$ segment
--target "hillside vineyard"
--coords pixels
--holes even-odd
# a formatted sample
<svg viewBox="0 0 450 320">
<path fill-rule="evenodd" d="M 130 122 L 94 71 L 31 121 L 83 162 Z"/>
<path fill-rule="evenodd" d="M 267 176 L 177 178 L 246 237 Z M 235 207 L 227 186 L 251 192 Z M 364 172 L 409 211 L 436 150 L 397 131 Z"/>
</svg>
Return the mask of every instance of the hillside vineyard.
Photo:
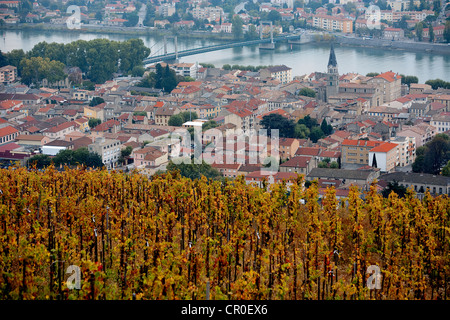
<svg viewBox="0 0 450 320">
<path fill-rule="evenodd" d="M 308 189 L 303 189 L 303 177 L 299 176 L 288 191 L 285 183 L 274 184 L 269 191 L 246 183 L 242 178 L 223 181 L 192 180 L 169 174 L 149 178 L 135 173 L 109 172 L 105 170 L 67 169 L 61 172 L 50 166 L 44 171 L 22 169 L 0 169 L 0 299 L 133 299 L 205 299 L 207 285 L 212 299 L 448 299 L 450 274 L 449 255 L 450 236 L 449 201 L 447 194 L 434 198 L 428 193 L 419 201 L 410 189 L 403 200 L 393 193 L 386 199 L 376 192 L 375 184 L 363 195 L 353 186 L 347 199 L 337 199 L 334 188 L 329 188 L 320 202 L 316 183 Z M 79 270 L 79 287 L 70 287 L 70 270 Z M 378 267 L 381 273 L 376 286 L 370 286 L 373 266 Z"/>
</svg>

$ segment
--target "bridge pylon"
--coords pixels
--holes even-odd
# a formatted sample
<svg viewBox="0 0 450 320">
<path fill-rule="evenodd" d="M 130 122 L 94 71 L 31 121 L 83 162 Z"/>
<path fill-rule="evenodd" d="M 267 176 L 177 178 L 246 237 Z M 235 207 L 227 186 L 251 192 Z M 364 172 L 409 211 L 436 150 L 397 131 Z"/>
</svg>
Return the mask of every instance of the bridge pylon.
<svg viewBox="0 0 450 320">
<path fill-rule="evenodd" d="M 273 50 L 275 49 L 275 45 L 273 37 L 273 26 L 272 21 L 260 21 L 260 39 L 263 39 L 263 25 L 265 24 L 269 24 L 270 26 L 270 42 L 268 43 L 260 43 L 259 48 L 261 50 Z"/>
<path fill-rule="evenodd" d="M 178 63 L 179 59 L 178 55 L 178 51 L 177 36 L 164 36 L 164 56 L 167 56 L 167 39 L 174 39 L 174 47 L 175 59 L 172 58 L 168 59 L 164 59 L 164 62 L 171 63 Z"/>
</svg>

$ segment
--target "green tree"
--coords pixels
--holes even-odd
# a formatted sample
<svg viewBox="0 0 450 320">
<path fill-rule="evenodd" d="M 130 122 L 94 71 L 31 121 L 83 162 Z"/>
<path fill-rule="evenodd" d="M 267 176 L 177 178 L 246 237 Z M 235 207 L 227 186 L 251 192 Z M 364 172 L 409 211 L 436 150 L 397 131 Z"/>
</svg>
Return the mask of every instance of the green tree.
<svg viewBox="0 0 450 320">
<path fill-rule="evenodd" d="M 447 43 L 450 43 L 450 21 L 446 21 L 445 26 L 443 37 L 444 39 Z"/>
<path fill-rule="evenodd" d="M 379 73 L 375 72 L 369 72 L 371 73 L 367 73 L 366 76 L 369 77 L 374 77 L 379 75 Z"/>
<path fill-rule="evenodd" d="M 416 35 L 418 39 L 418 41 L 422 41 L 423 39 L 423 24 L 424 23 L 421 22 L 417 23 L 415 27 Z"/>
<path fill-rule="evenodd" d="M 176 115 L 173 115 L 169 118 L 168 123 L 169 126 L 174 126 L 181 127 L 184 122 L 185 122 L 183 116 L 179 114 L 174 114 Z"/>
<path fill-rule="evenodd" d="M 38 85 L 43 79 L 47 79 L 51 83 L 64 79 L 65 75 L 64 70 L 64 64 L 58 61 L 51 60 L 48 58 L 36 57 L 32 57 L 28 59 L 26 58 L 21 60 L 20 65 L 22 72 L 22 82 L 28 85 L 33 84 Z"/>
<path fill-rule="evenodd" d="M 105 100 L 103 98 L 99 97 L 93 97 L 89 104 L 89 106 L 94 107 L 105 102 Z"/>
<path fill-rule="evenodd" d="M 166 92 L 171 92 L 177 85 L 178 84 L 176 74 L 174 70 L 170 69 L 169 65 L 167 64 L 164 70 L 162 79 L 161 84 L 162 89 Z"/>
<path fill-rule="evenodd" d="M 400 75 L 401 77 L 401 83 L 403 84 L 407 84 L 408 86 L 412 83 L 418 83 L 418 77 L 416 76 L 410 76 Z"/>
<path fill-rule="evenodd" d="M 308 88 L 303 88 L 299 90 L 298 95 L 303 96 L 312 97 L 312 98 L 316 97 L 316 94 L 315 90 Z"/>
<path fill-rule="evenodd" d="M 123 18 L 127 20 L 124 24 L 125 27 L 135 27 L 137 24 L 139 20 L 139 18 L 136 12 L 131 12 L 133 13 L 124 14 L 124 16 Z"/>
<path fill-rule="evenodd" d="M 321 122 L 321 127 L 320 127 L 325 136 L 327 136 L 331 134 L 333 129 L 332 130 L 332 126 L 327 123 L 326 119 L 323 119 L 322 124 Z"/>
<path fill-rule="evenodd" d="M 450 176 L 450 159 L 444 167 L 443 167 L 442 171 L 442 175 L 446 176 Z"/>
<path fill-rule="evenodd" d="M 282 16 L 281 15 L 278 11 L 274 10 L 271 10 L 268 14 L 267 19 L 271 21 L 274 25 L 276 22 L 280 22 L 282 20 Z"/>
<path fill-rule="evenodd" d="M 32 157 L 27 161 L 27 165 L 28 167 L 32 167 L 34 166 L 38 169 L 42 169 L 50 165 L 52 161 L 50 157 L 47 155 L 43 154 L 39 154 Z"/>
<path fill-rule="evenodd" d="M 293 121 L 286 118 L 278 114 L 274 113 L 264 116 L 260 123 L 262 127 L 268 131 L 268 135 L 271 136 L 271 130 L 279 130 L 279 137 L 283 138 L 292 137 L 294 136 L 294 130 L 295 124 Z"/>
<path fill-rule="evenodd" d="M 237 15 L 234 15 L 231 22 L 232 24 L 232 33 L 235 39 L 241 39 L 243 36 L 243 21 L 241 17 Z"/>
<path fill-rule="evenodd" d="M 412 166 L 413 172 L 421 172 L 433 174 L 439 174 L 442 167 L 446 165 L 450 159 L 450 137 L 445 134 L 437 134 L 431 141 L 427 142 L 423 148 L 418 148 L 416 152 L 416 158 Z"/>
<path fill-rule="evenodd" d="M 321 129 L 320 127 L 315 127 L 311 129 L 310 137 L 311 141 L 315 143 L 320 139 L 324 137 L 325 135 Z"/>
<path fill-rule="evenodd" d="M 256 25 L 250 24 L 246 33 L 245 37 L 247 40 L 258 39 L 259 35 L 257 31 Z"/>
<path fill-rule="evenodd" d="M 434 31 L 432 24 L 429 24 L 429 40 L 430 42 L 434 42 L 435 38 Z"/>
<path fill-rule="evenodd" d="M 450 83 L 445 81 L 441 79 L 436 79 L 432 80 L 428 80 L 424 83 L 430 85 L 432 88 L 433 89 L 435 90 L 439 88 L 450 88 Z"/>
<path fill-rule="evenodd" d="M 397 194 L 400 198 L 403 198 L 406 194 L 407 188 L 402 185 L 398 185 L 400 184 L 396 181 L 392 182 L 389 182 L 387 186 L 381 192 L 384 198 L 388 198 L 390 193 L 393 192 Z"/>
<path fill-rule="evenodd" d="M 101 119 L 95 118 L 90 118 L 88 122 L 88 124 L 91 129 L 94 128 L 101 123 Z"/>
<path fill-rule="evenodd" d="M 202 164 L 194 164 L 193 161 L 189 164 L 174 164 L 171 160 L 167 166 L 167 171 L 170 172 L 179 171 L 182 176 L 192 179 L 199 179 L 203 176 L 209 179 L 216 180 L 220 179 L 223 175 L 216 169 L 202 160 Z"/>
<path fill-rule="evenodd" d="M 310 134 L 310 129 L 304 124 L 300 124 L 296 123 L 294 129 L 294 136 L 295 138 L 304 139 L 308 138 Z"/>
</svg>

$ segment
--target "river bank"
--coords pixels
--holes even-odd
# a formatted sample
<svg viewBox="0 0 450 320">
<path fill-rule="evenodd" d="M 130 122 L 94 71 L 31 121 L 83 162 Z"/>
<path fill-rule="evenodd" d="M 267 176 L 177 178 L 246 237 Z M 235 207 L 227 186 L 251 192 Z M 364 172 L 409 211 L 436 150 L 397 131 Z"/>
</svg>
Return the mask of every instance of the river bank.
<svg viewBox="0 0 450 320">
<path fill-rule="evenodd" d="M 52 24 L 40 23 L 36 24 L 22 23 L 17 25 L 1 26 L 0 30 L 28 30 L 57 31 L 71 33 L 102 33 L 126 35 L 149 36 L 155 37 L 174 36 L 187 39 L 191 38 L 196 39 L 202 39 L 206 38 L 212 40 L 230 41 L 234 40 L 232 35 L 221 33 L 214 33 L 206 31 L 189 31 L 177 30 L 177 31 L 161 29 L 154 29 L 146 27 L 125 27 L 113 26 L 91 25 L 82 25 L 80 29 L 69 29 L 63 24 Z"/>
<path fill-rule="evenodd" d="M 377 39 L 357 38 L 339 35 L 335 35 L 335 41 L 341 45 L 356 46 L 382 49 L 400 50 L 433 53 L 446 54 L 450 54 L 450 45 L 446 44 L 432 43 L 421 42 L 399 41 L 394 41 L 382 39 Z"/>
</svg>

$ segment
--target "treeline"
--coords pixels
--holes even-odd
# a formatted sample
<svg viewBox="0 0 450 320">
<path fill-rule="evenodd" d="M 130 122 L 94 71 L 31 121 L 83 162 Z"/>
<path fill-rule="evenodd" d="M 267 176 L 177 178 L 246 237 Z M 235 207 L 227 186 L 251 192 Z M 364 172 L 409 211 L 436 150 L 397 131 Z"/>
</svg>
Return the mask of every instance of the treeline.
<svg viewBox="0 0 450 320">
<path fill-rule="evenodd" d="M 52 165 L 57 166 L 65 165 L 70 166 L 75 166 L 82 165 L 86 167 L 96 168 L 100 168 L 104 166 L 101 156 L 96 153 L 89 152 L 88 147 L 82 147 L 76 150 L 61 150 L 56 156 L 52 157 L 48 155 L 43 154 L 39 154 L 32 157 L 27 161 L 27 167 L 34 167 L 38 169 L 42 169 Z"/>
<path fill-rule="evenodd" d="M 18 68 L 19 75 L 26 84 L 37 83 L 48 76 L 48 64 L 54 64 L 52 70 L 56 70 L 56 75 L 51 79 L 56 81 L 65 79 L 65 75 L 60 72 L 67 67 L 78 67 L 84 75 L 94 83 L 103 83 L 112 78 L 114 73 L 121 73 L 127 75 L 137 73 L 142 73 L 142 69 L 143 59 L 147 57 L 150 53 L 150 49 L 146 47 L 141 39 L 130 39 L 122 42 L 105 39 L 94 39 L 89 41 L 79 40 L 66 44 L 41 42 L 37 44 L 30 51 L 25 52 L 21 49 L 15 49 L 8 53 L 2 53 L 0 59 L 0 65 L 12 65 Z"/>
<path fill-rule="evenodd" d="M 228 64 L 224 64 L 222 67 L 222 69 L 227 70 L 234 70 L 249 71 L 256 72 L 262 69 L 264 69 L 270 67 L 272 66 L 258 66 L 246 65 L 248 66 L 240 65 L 236 65 L 238 64 L 232 65 Z"/>
<path fill-rule="evenodd" d="M 308 115 L 296 122 L 291 119 L 288 119 L 278 114 L 273 113 L 269 115 L 264 116 L 261 121 L 261 125 L 263 128 L 268 130 L 268 134 L 270 135 L 270 130 L 275 129 L 279 130 L 279 138 L 294 138 L 305 139 L 309 138 L 314 143 L 320 139 L 331 134 L 333 130 L 332 126 L 324 119 L 320 125 L 315 118 L 312 118 Z"/>
</svg>

